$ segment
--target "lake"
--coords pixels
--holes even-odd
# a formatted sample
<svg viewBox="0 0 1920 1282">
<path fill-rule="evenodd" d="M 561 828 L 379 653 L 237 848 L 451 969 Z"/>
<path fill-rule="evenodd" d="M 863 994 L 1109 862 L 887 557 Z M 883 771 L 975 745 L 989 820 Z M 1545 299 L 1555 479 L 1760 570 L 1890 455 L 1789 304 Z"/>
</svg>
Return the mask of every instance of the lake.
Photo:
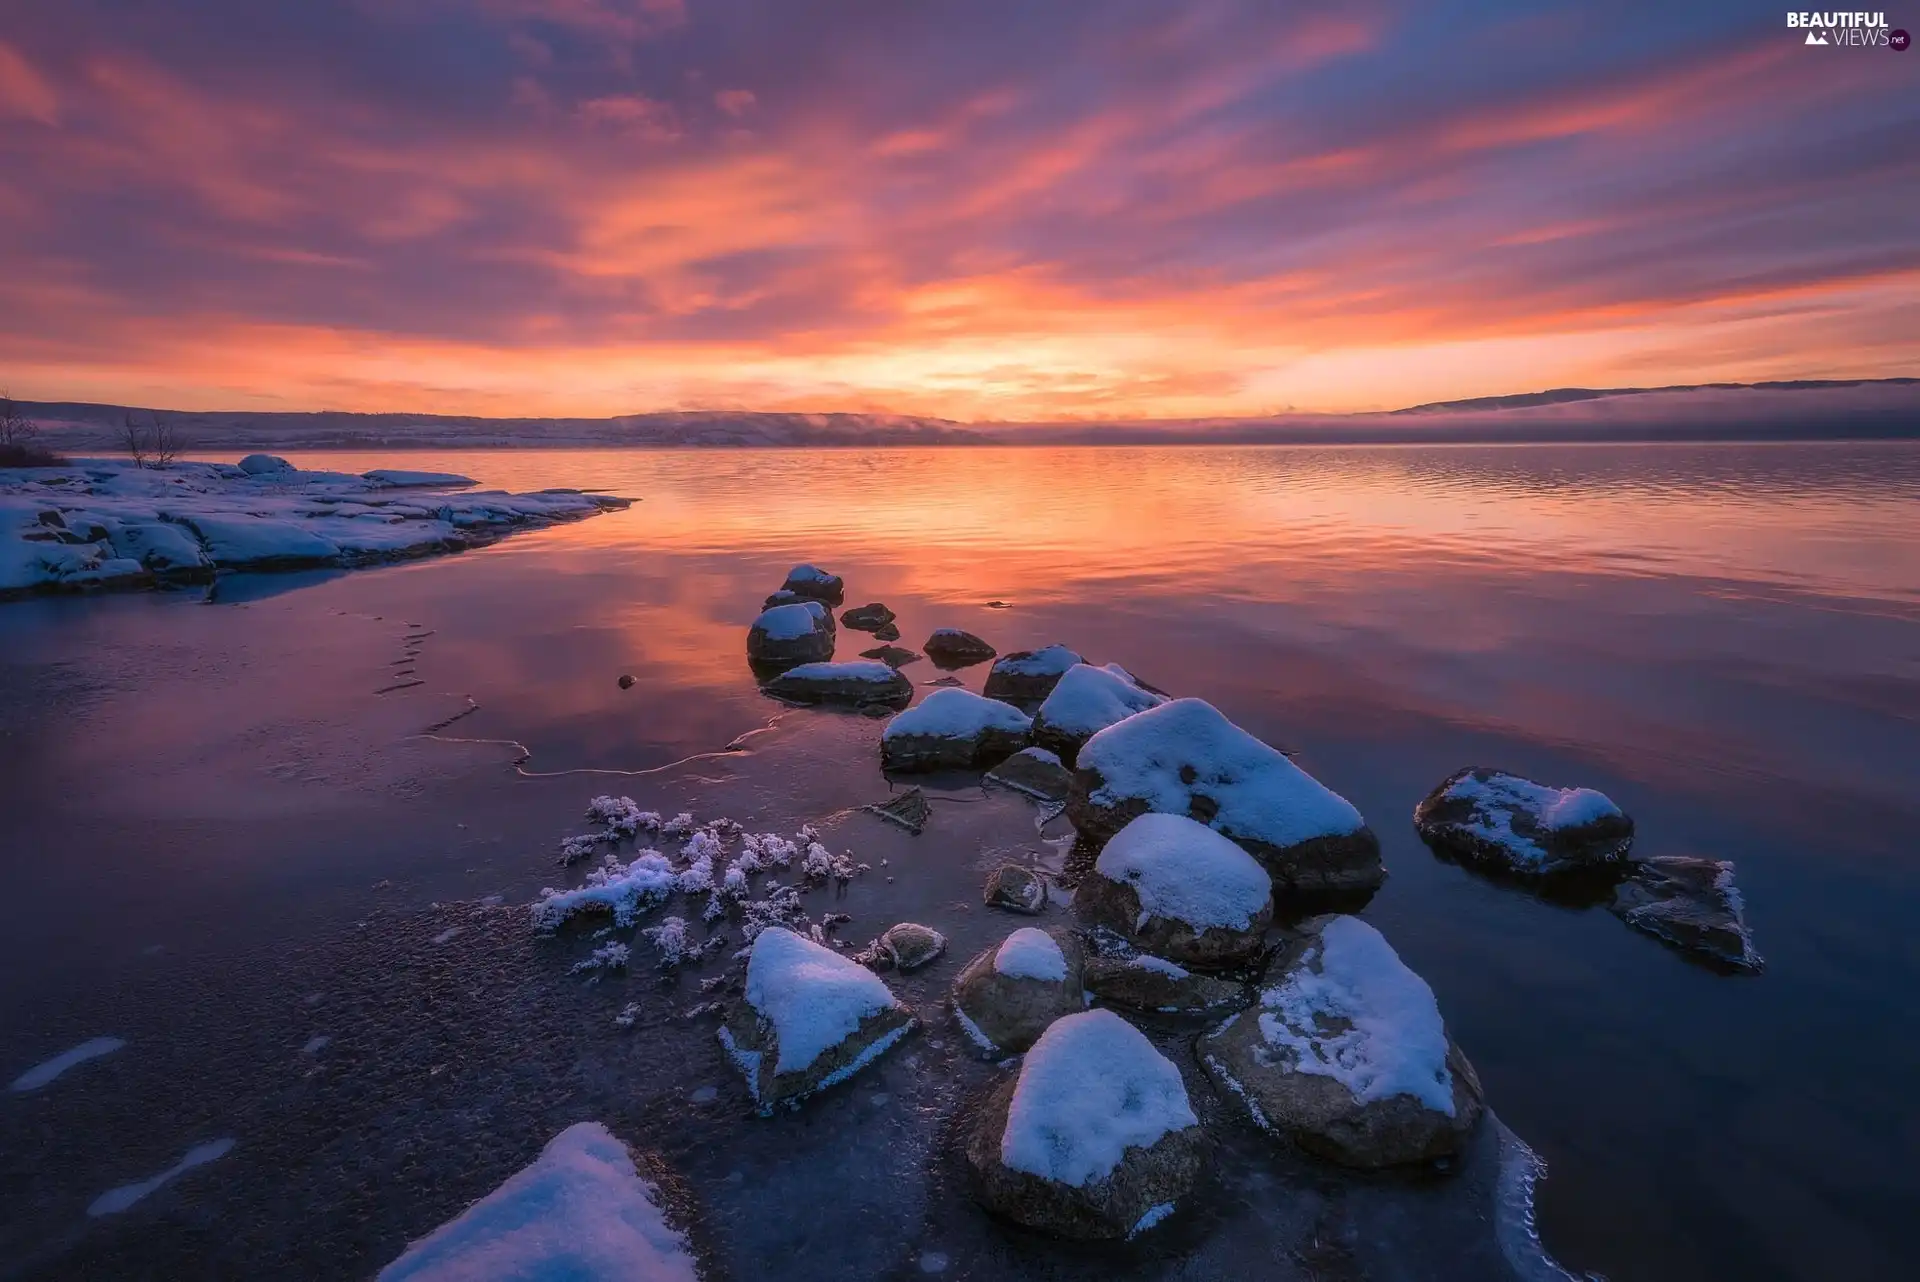
<svg viewBox="0 0 1920 1282">
<path fill-rule="evenodd" d="M 1057 642 L 1217 707 L 1355 803 L 1380 837 L 1390 880 L 1363 912 L 1431 987 L 1500 1119 L 1545 1159 L 1537 1228 L 1558 1261 L 1615 1279 L 1875 1279 L 1913 1276 L 1920 1197 L 1920 1033 L 1909 1016 L 1920 951 L 1920 443 L 1727 445 L 452 452 L 295 455 L 302 467 L 449 469 L 501 488 L 596 487 L 639 499 L 633 508 L 455 557 L 342 574 L 228 577 L 215 590 L 0 605 L 0 812 L 0 1079 L 100 1035 L 127 1042 L 43 1091 L 0 1098 L 0 1276 L 202 1276 L 273 1258 L 276 1276 L 364 1276 L 523 1163 L 561 1124 L 617 1108 L 670 1160 L 733 1276 L 878 1276 L 951 1259 L 951 1276 L 1069 1276 L 1059 1255 L 1013 1255 L 916 1172 L 941 1166 L 939 1046 L 775 1126 L 672 1101 L 705 1083 L 743 1099 L 706 1027 L 683 1032 L 690 981 L 589 985 L 517 913 L 559 870 L 552 854 L 593 793 L 626 793 L 648 808 L 818 821 L 876 865 L 849 893 L 859 940 L 908 915 L 952 934 L 956 950 L 909 997 L 931 1009 L 963 960 L 1006 925 L 978 909 L 980 865 L 1056 837 L 1003 795 L 947 786 L 925 838 L 884 830 L 856 807 L 887 794 L 868 719 L 783 709 L 759 694 L 744 658 L 744 630 L 793 562 L 816 561 L 846 578 L 848 605 L 885 601 L 913 648 L 936 626 L 970 629 L 1005 651 Z M 1607 792 L 1637 820 L 1636 853 L 1732 859 L 1766 972 L 1744 977 L 1705 970 L 1594 905 L 1554 903 L 1434 858 L 1411 829 L 1413 805 L 1452 770 L 1473 763 Z M 1459 1210 L 1425 1187 L 1277 1183 L 1258 1155 L 1224 1159 L 1267 1202 L 1299 1201 L 1351 1239 L 1381 1238 Z M 1292 1247 L 1211 1246 L 1256 1220 L 1226 1208 L 1132 1270 L 1173 1277 L 1179 1258 L 1271 1261 L 1279 1276 L 1473 1276 L 1410 1248 L 1321 1267 Z M 86 1215 L 96 1196 L 168 1170 L 198 1143 L 236 1142 L 123 1215 Z M 847 1214 L 779 1217 L 827 1174 L 846 1181 Z M 629 1000 L 646 1008 L 624 1042 L 609 1020 Z M 888 1142 L 909 1103 L 934 1121 Z"/>
</svg>

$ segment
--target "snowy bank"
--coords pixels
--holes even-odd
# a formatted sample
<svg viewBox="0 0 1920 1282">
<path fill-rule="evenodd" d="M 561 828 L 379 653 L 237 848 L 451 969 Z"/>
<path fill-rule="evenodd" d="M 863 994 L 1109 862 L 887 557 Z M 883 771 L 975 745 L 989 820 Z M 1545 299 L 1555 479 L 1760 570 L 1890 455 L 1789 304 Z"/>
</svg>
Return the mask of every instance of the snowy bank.
<svg viewBox="0 0 1920 1282">
<path fill-rule="evenodd" d="M 491 543 L 511 533 L 584 518 L 628 506 L 631 500 L 567 491 L 515 494 L 471 491 L 472 480 L 451 474 L 377 470 L 361 476 L 330 472 L 303 472 L 269 456 L 249 457 L 259 471 L 226 464 L 186 462 L 144 469 L 123 461 L 84 459 L 58 468 L 0 469 L 0 598 L 40 592 L 111 588 L 147 588 L 166 583 L 209 581 L 220 570 L 256 571 L 361 565 L 454 552 Z"/>
<path fill-rule="evenodd" d="M 564 1278 L 588 1282 L 697 1282 L 699 1274 L 686 1236 L 665 1222 L 657 1188 L 639 1175 L 627 1147 L 598 1122 L 580 1122 L 550 1140 L 537 1159 L 456 1218 L 419 1241 L 378 1275 L 381 1282 L 502 1282 L 512 1279 Z"/>
</svg>

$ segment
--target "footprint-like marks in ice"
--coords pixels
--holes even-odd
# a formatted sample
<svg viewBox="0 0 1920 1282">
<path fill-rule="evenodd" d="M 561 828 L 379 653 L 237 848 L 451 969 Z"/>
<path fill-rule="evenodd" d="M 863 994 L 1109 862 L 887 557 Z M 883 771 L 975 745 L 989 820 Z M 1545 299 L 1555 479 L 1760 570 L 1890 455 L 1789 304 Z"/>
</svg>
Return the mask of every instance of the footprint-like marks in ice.
<svg viewBox="0 0 1920 1282">
<path fill-rule="evenodd" d="M 88 1208 L 87 1215 L 96 1218 L 125 1211 L 178 1176 L 193 1168 L 213 1161 L 224 1155 L 235 1146 L 233 1138 L 223 1138 L 191 1148 L 176 1165 L 145 1181 L 116 1188 L 98 1197 Z"/>
<path fill-rule="evenodd" d="M 110 1054 L 125 1046 L 124 1040 L 116 1037 L 95 1037 L 23 1073 L 11 1083 L 10 1089 L 15 1092 L 31 1092 L 45 1087 L 70 1069 L 84 1062 Z"/>
</svg>

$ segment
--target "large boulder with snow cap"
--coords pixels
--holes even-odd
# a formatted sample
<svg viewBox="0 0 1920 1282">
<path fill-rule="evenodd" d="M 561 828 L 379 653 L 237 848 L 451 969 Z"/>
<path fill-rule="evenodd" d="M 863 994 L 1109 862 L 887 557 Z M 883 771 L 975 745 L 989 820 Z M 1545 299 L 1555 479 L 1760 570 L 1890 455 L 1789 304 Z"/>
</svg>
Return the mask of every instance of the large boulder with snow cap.
<svg viewBox="0 0 1920 1282">
<path fill-rule="evenodd" d="M 1124 1238 L 1148 1231 L 1173 1213 L 1201 1175 L 1207 1144 L 1177 1067 L 1160 1054 L 1143 1034 L 1112 1012 L 1097 1010 L 1069 1015 L 1052 1024 L 1027 1054 L 1017 1075 L 995 1089 L 976 1119 L 965 1149 L 979 1200 L 992 1211 L 1029 1227 L 1076 1239 Z"/>
<path fill-rule="evenodd" d="M 822 619 L 830 619 L 830 613 L 819 602 L 808 601 L 774 606 L 762 612 L 750 627 L 747 643 L 748 657 L 756 664 L 794 664 L 831 659 L 834 650 L 835 633 Z"/>
<path fill-rule="evenodd" d="M 1234 1016 L 1199 1042 L 1200 1058 L 1210 1075 L 1245 1106 L 1256 1126 L 1343 1165 L 1373 1169 L 1458 1155 L 1483 1110 L 1481 1086 L 1470 1063 L 1448 1035 L 1430 988 L 1371 926 L 1352 916 L 1328 916 L 1311 920 L 1277 960 L 1255 1006 Z"/>
<path fill-rule="evenodd" d="M 1276 891 L 1337 892 L 1375 890 L 1384 880 L 1378 841 L 1353 805 L 1294 765 L 1287 757 L 1240 728 L 1204 700 L 1177 699 L 1133 715 L 1096 733 L 1081 749 L 1067 811 L 1083 842 L 1098 848 L 1140 814 L 1155 812 L 1189 816 L 1231 839 L 1257 858 L 1270 874 Z"/>
<path fill-rule="evenodd" d="M 1166 697 L 1140 687 L 1126 670 L 1115 664 L 1097 668 L 1083 663 L 1070 667 L 1042 702 L 1034 717 L 1035 743 L 1058 754 L 1064 763 L 1073 764 L 1080 749 L 1094 734 L 1133 715 L 1167 702 Z"/>
<path fill-rule="evenodd" d="M 793 667 L 773 678 L 762 687 L 768 693 L 791 702 L 841 704 L 853 707 L 903 707 L 912 699 L 912 683 L 888 665 L 877 661 L 863 660 L 844 662 L 812 662 Z"/>
<path fill-rule="evenodd" d="M 1056 1018 L 1084 1009 L 1083 949 L 1072 933 L 1027 927 L 1014 931 L 1004 940 L 979 954 L 963 970 L 954 985 L 953 1002 L 963 1027 L 978 1050 L 993 1057 L 1026 1050 Z"/>
<path fill-rule="evenodd" d="M 1432 848 L 1464 861 L 1523 876 L 1548 876 L 1624 863 L 1632 843 L 1633 821 L 1610 799 L 1594 789 L 1551 787 L 1514 774 L 1483 767 L 1469 767 L 1452 774 L 1419 803 L 1414 816 L 1416 830 Z"/>
<path fill-rule="evenodd" d="M 888 724 L 881 741 L 883 768 L 894 771 L 987 768 L 1029 745 L 1032 721 L 1016 708 L 959 688 L 948 688 L 930 692 L 921 703 L 898 714 Z"/>
<path fill-rule="evenodd" d="M 942 628 L 934 631 L 922 647 L 927 656 L 938 666 L 949 669 L 969 666 L 993 658 L 996 652 L 993 646 L 978 636 L 960 629 Z"/>
<path fill-rule="evenodd" d="M 1065 673 L 1075 666 L 1085 662 L 1082 656 L 1061 644 L 1053 644 L 1037 650 L 1016 651 L 1000 657 L 990 670 L 983 690 L 988 697 L 1024 704 L 1036 703 L 1047 698 Z"/>
<path fill-rule="evenodd" d="M 809 564 L 799 564 L 791 569 L 783 585 L 783 590 L 836 606 L 843 600 L 844 586 L 841 577 Z"/>
<path fill-rule="evenodd" d="M 1140 948 L 1178 963 L 1219 968 L 1246 961 L 1258 953 L 1273 914 L 1270 878 L 1260 863 L 1234 842 L 1186 816 L 1150 812 L 1137 817 L 1109 841 L 1075 894 L 1075 910 L 1090 924 L 1106 927 Z"/>
<path fill-rule="evenodd" d="M 754 939 L 747 968 L 744 1000 L 719 1032 L 719 1039 L 743 1075 L 761 1114 L 846 1079 L 887 1051 L 914 1026 L 914 1014 L 875 974 L 846 957 L 781 927 L 768 927 Z"/>
<path fill-rule="evenodd" d="M 250 476 L 270 476 L 294 473 L 297 469 L 291 462 L 282 457 L 261 453 L 254 453 L 243 457 L 238 464 L 240 470 Z"/>
</svg>

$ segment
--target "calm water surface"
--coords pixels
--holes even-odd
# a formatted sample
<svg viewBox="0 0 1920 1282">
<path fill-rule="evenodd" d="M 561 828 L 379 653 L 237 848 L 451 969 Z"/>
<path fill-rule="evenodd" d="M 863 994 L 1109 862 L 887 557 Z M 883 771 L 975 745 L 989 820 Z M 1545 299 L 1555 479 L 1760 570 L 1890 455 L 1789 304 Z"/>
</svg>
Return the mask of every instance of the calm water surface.
<svg viewBox="0 0 1920 1282">
<path fill-rule="evenodd" d="M 455 469 L 499 488 L 594 487 L 637 497 L 632 510 L 454 558 L 334 577 L 229 580 L 211 609 L 177 596 L 0 607 L 21 768 L 0 791 L 23 837 L 0 866 L 10 914 L 0 1078 L 102 1030 L 87 1005 L 148 938 L 261 936 L 367 912 L 376 876 L 420 901 L 490 891 L 522 900 L 547 879 L 557 811 L 518 804 L 501 762 L 526 751 L 526 773 L 646 770 L 724 746 L 774 714 L 749 679 L 741 638 L 762 597 L 798 559 L 844 575 L 850 604 L 886 601 L 912 646 L 939 625 L 976 630 L 1004 651 L 1058 641 L 1218 706 L 1355 802 L 1381 837 L 1391 880 L 1365 912 L 1431 985 L 1501 1117 L 1548 1160 L 1539 1218 L 1546 1243 L 1568 1266 L 1621 1279 L 1913 1277 L 1920 1184 L 1919 1035 L 1910 1017 L 1920 958 L 1920 447 L 1900 445 L 454 453 L 305 456 L 303 467 Z M 1473 762 L 1607 791 L 1638 820 L 1640 852 L 1732 858 L 1768 970 L 1756 979 L 1709 974 L 1594 907 L 1554 905 L 1435 861 L 1411 832 L 1411 807 L 1444 775 Z M 432 695 L 481 705 L 445 733 L 474 743 L 413 742 L 401 774 L 330 750 L 325 813 L 302 811 L 276 850 L 277 792 L 204 784 L 272 769 L 275 738 L 201 734 L 213 707 L 299 707 L 305 725 L 324 725 L 346 698 L 314 676 L 341 620 L 379 617 L 433 629 L 420 667 Z M 489 780 L 469 804 L 498 807 L 498 844 L 325 842 L 378 814 L 398 832 L 428 809 L 443 833 L 461 779 Z M 93 911 L 48 916 L 21 903 L 84 895 Z M 55 999 L 73 1037 L 39 1032 Z M 566 806 L 602 783 L 571 775 Z M 844 770 L 882 787 L 864 756 Z M 116 793 L 139 798 L 116 828 Z M 372 668 L 340 688 L 375 689 Z M 644 778 L 616 784 L 646 802 Z"/>
</svg>

